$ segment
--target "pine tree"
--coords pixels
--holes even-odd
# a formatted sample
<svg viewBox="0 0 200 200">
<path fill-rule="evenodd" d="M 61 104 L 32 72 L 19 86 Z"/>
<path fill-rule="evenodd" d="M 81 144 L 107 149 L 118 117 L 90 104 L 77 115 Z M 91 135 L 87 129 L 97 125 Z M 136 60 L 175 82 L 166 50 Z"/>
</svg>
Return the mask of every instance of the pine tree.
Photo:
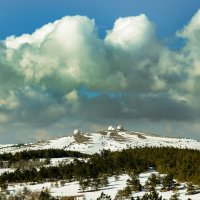
<svg viewBox="0 0 200 200">
<path fill-rule="evenodd" d="M 146 192 L 140 200 L 162 200 L 162 196 L 159 196 L 159 194 L 155 189 L 155 187 L 149 194 L 147 193 Z"/>
<path fill-rule="evenodd" d="M 167 174 L 169 175 L 164 176 L 162 181 L 163 187 L 164 189 L 171 190 L 172 189 L 174 184 L 173 183 L 173 175 L 171 174 Z"/>
<path fill-rule="evenodd" d="M 122 190 L 118 190 L 118 191 L 116 195 L 114 200 L 123 200 L 129 198 L 130 198 L 130 197 L 132 193 L 131 188 L 128 186 L 126 187 Z"/>
<path fill-rule="evenodd" d="M 110 195 L 107 195 L 102 192 L 100 196 L 100 197 L 97 198 L 97 200 L 111 200 L 111 199 Z"/>
<path fill-rule="evenodd" d="M 40 193 L 40 195 L 38 199 L 39 200 L 50 200 L 51 198 L 51 194 L 50 196 L 49 192 L 43 191 Z"/>
<path fill-rule="evenodd" d="M 83 192 L 84 192 L 87 187 L 88 189 L 89 184 L 89 180 L 87 179 L 80 179 L 79 184 L 80 187 Z"/>
<path fill-rule="evenodd" d="M 106 187 L 108 184 L 108 177 L 104 175 L 100 178 L 100 187 Z"/>
<path fill-rule="evenodd" d="M 90 181 L 89 185 L 90 185 L 92 189 L 97 190 L 101 184 L 101 182 L 100 178 L 94 178 Z"/>
<path fill-rule="evenodd" d="M 141 191 L 142 189 L 142 185 L 140 184 L 140 180 L 139 180 L 137 175 L 131 175 L 131 178 L 127 180 L 127 185 L 130 186 L 133 191 Z"/>
<path fill-rule="evenodd" d="M 169 200 L 179 200 L 178 196 L 180 195 L 176 193 L 174 194 L 173 194 Z"/>
<path fill-rule="evenodd" d="M 190 195 L 195 194 L 196 193 L 195 188 L 192 183 L 188 183 L 187 186 L 187 194 Z"/>
</svg>

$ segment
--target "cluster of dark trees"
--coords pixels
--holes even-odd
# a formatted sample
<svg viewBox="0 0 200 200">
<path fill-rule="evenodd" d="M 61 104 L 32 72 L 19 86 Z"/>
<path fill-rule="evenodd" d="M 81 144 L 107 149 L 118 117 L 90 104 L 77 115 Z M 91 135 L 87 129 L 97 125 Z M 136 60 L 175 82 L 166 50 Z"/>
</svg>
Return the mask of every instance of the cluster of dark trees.
<svg viewBox="0 0 200 200">
<path fill-rule="evenodd" d="M 131 190 L 132 191 L 141 191 L 142 189 L 142 185 L 140 183 L 138 175 L 133 173 L 131 173 L 129 174 L 130 178 L 127 180 L 127 184 L 128 186 Z"/>
<path fill-rule="evenodd" d="M 80 187 L 83 192 L 86 190 L 90 189 L 91 190 L 97 190 L 98 188 L 105 187 L 108 185 L 108 180 L 107 176 L 103 175 L 105 176 L 97 177 L 99 178 L 94 178 L 80 179 L 79 182 Z"/>
<path fill-rule="evenodd" d="M 50 164 L 50 159 L 32 159 L 34 160 L 30 159 L 32 160 L 23 160 L 11 162 L 12 161 L 0 161 L 0 168 L 24 168 L 39 167 Z"/>
<path fill-rule="evenodd" d="M 144 186 L 141 185 L 139 180 L 138 175 L 131 173 L 133 174 L 129 174 L 130 178 L 130 179 L 127 180 L 127 186 L 123 189 L 118 191 L 115 197 L 115 200 L 128 199 L 135 200 L 162 200 L 162 196 L 159 196 L 159 195 L 155 188 L 158 186 L 160 186 L 162 187 L 161 191 L 168 191 L 174 189 L 175 189 L 175 183 L 173 180 L 173 176 L 169 174 L 161 178 L 159 175 L 153 174 L 149 177 Z M 138 192 L 140 191 L 146 191 L 146 193 L 141 197 L 135 197 L 137 198 L 132 197 L 132 193 L 134 192 Z M 175 195 L 173 195 L 173 198 L 175 198 Z M 172 200 L 176 200 L 174 199 L 169 199 Z"/>
<path fill-rule="evenodd" d="M 101 195 L 96 199 L 99 200 L 111 200 L 111 199 L 110 195 L 107 195 L 102 192 Z"/>
<path fill-rule="evenodd" d="M 137 197 L 136 200 L 162 200 L 162 196 L 159 196 L 158 192 L 154 189 L 149 193 L 145 193 L 141 198 Z M 130 199 L 133 200 L 134 200 L 134 198 Z"/>
<path fill-rule="evenodd" d="M 59 200 L 59 198 L 56 198 L 52 196 L 51 195 L 48 189 L 43 190 L 40 192 L 33 192 L 27 188 L 25 187 L 24 189 L 17 192 L 17 194 L 7 194 L 6 196 L 6 193 L 0 192 L 0 200 L 29 200 L 27 199 L 36 200 Z M 74 200 L 76 199 L 71 199 Z M 68 200 L 67 198 L 66 200 Z M 69 200 L 71 200 L 70 198 Z"/>
<path fill-rule="evenodd" d="M 169 200 L 180 200 L 179 195 L 177 191 L 176 185 L 178 184 L 173 181 L 173 179 L 172 175 L 168 174 L 161 178 L 159 175 L 153 174 L 148 178 L 144 186 L 138 187 L 138 185 L 141 185 L 136 175 L 130 179 L 134 180 L 138 180 L 137 181 L 133 181 L 131 185 L 129 184 L 130 182 L 131 181 L 127 180 L 127 186 L 123 189 L 118 191 L 114 199 L 115 200 L 121 200 L 125 199 L 136 200 L 164 200 L 161 195 L 160 195 L 156 189 L 157 186 L 162 186 L 161 190 L 159 191 L 167 191 L 172 190 L 173 192 Z M 195 194 L 197 193 L 198 189 L 194 187 L 191 183 L 188 183 L 187 188 L 187 192 L 186 194 L 190 195 Z M 145 194 L 142 196 L 133 197 L 133 192 L 137 192 L 140 191 L 145 191 Z M 189 197 L 188 200 L 192 200 Z"/>
<path fill-rule="evenodd" d="M 47 158 L 45 159 L 52 158 L 58 158 L 67 157 L 84 158 L 88 157 L 90 156 L 76 151 L 68 151 L 61 149 L 43 149 L 41 150 L 30 150 L 26 151 L 18 152 L 14 154 L 10 153 L 6 153 L 0 154 L 0 161 L 5 161 L 14 162 L 24 160 L 36 159 L 43 158 Z"/>
<path fill-rule="evenodd" d="M 129 187 L 128 185 L 127 187 L 122 190 L 119 190 L 114 199 L 115 200 L 121 200 L 125 199 L 136 200 L 162 200 L 162 196 L 159 196 L 159 194 L 155 189 L 155 188 L 148 193 L 146 193 L 141 197 L 132 197 L 132 192 L 130 188 Z"/>
<path fill-rule="evenodd" d="M 200 151 L 194 150 L 183 149 L 169 148 L 138 148 L 134 149 L 128 149 L 116 152 L 112 152 L 105 150 L 99 154 L 95 154 L 91 156 L 89 160 L 85 161 L 81 161 L 76 159 L 72 163 L 64 165 L 45 167 L 40 167 L 39 171 L 35 167 L 28 169 L 19 169 L 14 172 L 10 173 L 5 173 L 0 176 L 0 183 L 11 182 L 25 182 L 27 181 L 32 182 L 37 181 L 56 180 L 63 179 L 74 180 L 78 180 L 86 178 L 95 178 L 99 177 L 103 174 L 112 175 L 133 172 L 136 174 L 138 174 L 147 170 L 151 167 L 155 167 L 159 172 L 173 175 L 173 177 L 181 181 L 192 182 L 196 184 L 200 184 Z M 31 152 L 36 155 L 46 155 L 44 150 L 38 150 L 38 154 L 35 152 Z M 49 152 L 57 152 L 54 150 L 46 150 L 48 156 L 56 157 L 55 156 L 56 153 L 54 155 Z M 23 153 L 25 154 L 29 155 L 28 151 Z M 57 150 L 57 151 L 62 152 L 62 150 Z M 79 155 L 83 157 L 82 153 Z M 76 155 L 69 155 L 74 157 Z M 20 155 L 23 155 L 22 151 Z"/>
</svg>

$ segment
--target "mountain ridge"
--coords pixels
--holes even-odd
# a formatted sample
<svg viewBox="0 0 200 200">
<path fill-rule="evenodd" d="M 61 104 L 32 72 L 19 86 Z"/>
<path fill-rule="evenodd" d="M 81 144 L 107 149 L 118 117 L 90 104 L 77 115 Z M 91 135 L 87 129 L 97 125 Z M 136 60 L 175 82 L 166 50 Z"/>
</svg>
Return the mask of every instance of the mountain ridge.
<svg viewBox="0 0 200 200">
<path fill-rule="evenodd" d="M 34 143 L 18 144 L 10 144 L 0 145 L 0 153 L 6 153 L 11 152 L 13 153 L 26 150 L 51 149 L 61 149 L 74 151 L 78 151 L 82 153 L 90 154 L 99 153 L 103 150 L 107 150 L 116 151 L 129 148 L 155 147 L 171 147 L 185 149 L 193 149 L 200 150 L 200 141 L 193 139 L 181 138 L 169 137 L 161 136 L 153 134 L 139 132 L 127 130 L 125 130 L 121 127 L 114 128 L 111 126 L 106 130 L 102 130 L 97 132 L 91 133 L 83 133 L 78 129 L 74 131 L 74 134 L 44 141 Z"/>
</svg>

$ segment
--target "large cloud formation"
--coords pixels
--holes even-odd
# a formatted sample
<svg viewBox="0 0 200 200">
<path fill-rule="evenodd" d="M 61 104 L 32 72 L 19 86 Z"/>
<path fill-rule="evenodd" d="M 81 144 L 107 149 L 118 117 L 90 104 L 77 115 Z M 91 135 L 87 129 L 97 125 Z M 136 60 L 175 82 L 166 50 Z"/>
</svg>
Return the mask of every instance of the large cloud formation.
<svg viewBox="0 0 200 200">
<path fill-rule="evenodd" d="M 42 129 L 53 125 L 57 126 L 71 127 L 85 124 L 96 128 L 110 120 L 126 121 L 137 120 L 159 121 L 163 120 L 172 121 L 183 121 L 192 122 L 200 120 L 200 108 L 199 104 L 200 96 L 200 11 L 198 11 L 187 25 L 181 30 L 177 31 L 176 36 L 185 40 L 185 45 L 180 49 L 176 51 L 165 46 L 156 36 L 156 26 L 143 14 L 138 16 L 121 18 L 117 19 L 112 29 L 108 30 L 103 40 L 98 36 L 95 21 L 83 16 L 66 16 L 61 19 L 43 26 L 31 34 L 25 34 L 18 37 L 11 36 L 0 42 L 0 125 L 5 128 L 14 124 Z"/>
</svg>

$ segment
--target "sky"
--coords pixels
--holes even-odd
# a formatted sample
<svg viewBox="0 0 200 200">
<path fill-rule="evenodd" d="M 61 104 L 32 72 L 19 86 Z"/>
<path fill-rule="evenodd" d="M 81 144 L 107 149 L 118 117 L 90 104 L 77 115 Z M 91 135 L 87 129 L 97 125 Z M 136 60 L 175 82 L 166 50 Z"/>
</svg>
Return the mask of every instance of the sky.
<svg viewBox="0 0 200 200">
<path fill-rule="evenodd" d="M 200 139 L 200 30 L 200 1 L 194 0 L 170 0 L 166 1 L 154 0 L 149 1 L 145 0 L 54 0 L 0 0 L 0 143 L 18 143 L 34 141 L 70 134 L 77 128 L 85 132 L 90 132 L 105 129 L 110 125 L 116 126 L 120 123 L 127 129 L 170 136 Z"/>
</svg>

